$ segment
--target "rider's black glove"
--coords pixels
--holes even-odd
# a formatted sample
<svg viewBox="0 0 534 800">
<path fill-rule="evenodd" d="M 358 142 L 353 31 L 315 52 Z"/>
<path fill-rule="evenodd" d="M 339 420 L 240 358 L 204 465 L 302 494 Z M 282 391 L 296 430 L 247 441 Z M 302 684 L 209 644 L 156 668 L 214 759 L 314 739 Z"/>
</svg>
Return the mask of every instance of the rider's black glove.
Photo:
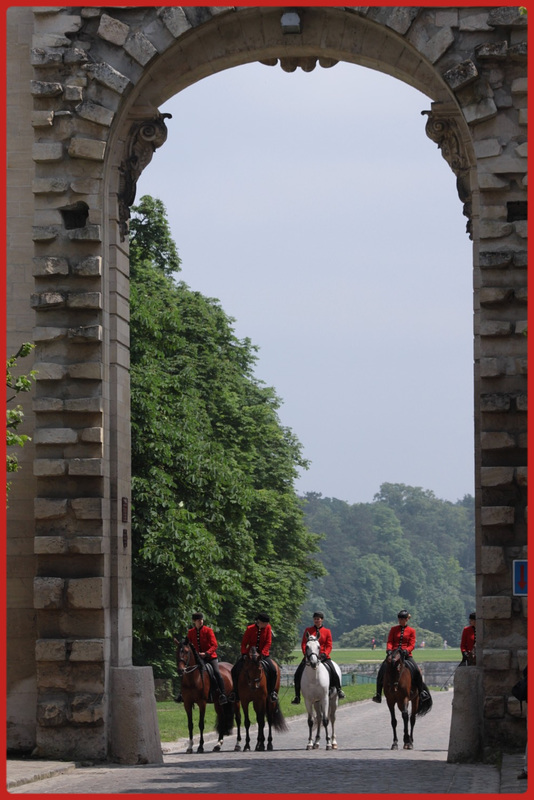
<svg viewBox="0 0 534 800">
<path fill-rule="evenodd" d="M 319 657 L 320 661 L 324 662 L 325 661 L 327 660 L 327 655 L 324 653 L 320 653 Z"/>
</svg>

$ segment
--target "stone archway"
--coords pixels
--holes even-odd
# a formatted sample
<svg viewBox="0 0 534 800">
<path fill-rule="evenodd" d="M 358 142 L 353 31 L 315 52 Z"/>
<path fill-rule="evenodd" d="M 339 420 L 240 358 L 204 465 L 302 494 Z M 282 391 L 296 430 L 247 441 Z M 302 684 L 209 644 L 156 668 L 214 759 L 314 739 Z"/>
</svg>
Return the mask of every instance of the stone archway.
<svg viewBox="0 0 534 800">
<path fill-rule="evenodd" d="M 52 757 L 160 760 L 150 671 L 132 667 L 129 521 L 128 268 L 127 219 L 138 176 L 165 139 L 165 121 L 157 107 L 172 95 L 213 72 L 257 60 L 286 70 L 328 68 L 341 60 L 378 69 L 418 88 L 432 100 L 426 128 L 455 174 L 473 242 L 475 336 L 474 371 L 477 598 L 483 703 L 482 743 L 486 748 L 524 742 L 524 722 L 505 688 L 526 661 L 526 598 L 514 596 L 511 579 L 512 561 L 526 554 L 526 20 L 513 8 L 338 8 L 40 7 L 9 9 L 8 63 L 14 90 L 8 97 L 9 274 L 14 313 L 8 321 L 10 341 L 35 340 L 38 383 L 27 417 L 34 429 L 32 449 L 25 451 L 26 467 L 14 483 L 10 513 L 9 558 L 12 599 L 8 611 L 8 746 Z M 124 717 L 131 735 L 125 740 Z"/>
</svg>

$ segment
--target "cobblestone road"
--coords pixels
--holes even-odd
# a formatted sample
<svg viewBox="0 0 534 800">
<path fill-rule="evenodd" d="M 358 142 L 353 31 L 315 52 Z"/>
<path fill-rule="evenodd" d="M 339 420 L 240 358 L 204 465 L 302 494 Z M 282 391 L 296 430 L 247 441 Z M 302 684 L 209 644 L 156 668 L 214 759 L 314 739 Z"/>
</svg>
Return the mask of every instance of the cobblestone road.
<svg viewBox="0 0 534 800">
<path fill-rule="evenodd" d="M 226 739 L 221 753 L 213 753 L 209 742 L 205 754 L 186 755 L 184 742 L 163 745 L 164 764 L 132 767 L 107 764 L 78 768 L 70 772 L 11 789 L 10 793 L 164 794 L 257 794 L 412 793 L 500 793 L 499 770 L 494 766 L 482 764 L 450 764 L 446 762 L 453 692 L 434 693 L 434 706 L 430 714 L 418 720 L 414 732 L 414 751 L 391 751 L 392 733 L 386 703 L 378 706 L 369 700 L 339 707 L 336 729 L 339 750 L 326 752 L 324 734 L 320 750 L 306 751 L 307 723 L 304 716 L 288 719 L 289 732 L 275 735 L 273 752 L 234 752 L 235 734 Z"/>
</svg>

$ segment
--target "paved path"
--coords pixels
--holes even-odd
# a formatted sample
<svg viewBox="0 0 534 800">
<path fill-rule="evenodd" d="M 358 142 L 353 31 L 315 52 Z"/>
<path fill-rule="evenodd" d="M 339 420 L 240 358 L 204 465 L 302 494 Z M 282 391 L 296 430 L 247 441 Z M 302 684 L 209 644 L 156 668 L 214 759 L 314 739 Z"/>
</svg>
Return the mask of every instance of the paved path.
<svg viewBox="0 0 534 800">
<path fill-rule="evenodd" d="M 11 793 L 130 794 L 256 794 L 411 793 L 491 794 L 503 792 L 525 792 L 527 781 L 516 781 L 516 775 L 524 764 L 520 756 L 505 757 L 506 789 L 502 784 L 502 772 L 495 766 L 484 764 L 447 764 L 452 692 L 434 693 L 434 708 L 427 716 L 418 720 L 414 732 L 414 751 L 391 751 L 392 735 L 387 705 L 378 706 L 369 700 L 353 704 L 341 704 L 336 727 L 338 751 L 325 751 L 324 735 L 320 750 L 306 751 L 307 723 L 304 715 L 288 719 L 289 732 L 275 735 L 273 752 L 234 752 L 235 734 L 225 741 L 222 753 L 213 753 L 209 744 L 204 754 L 185 755 L 185 741 L 163 744 L 164 765 L 124 766 L 107 764 L 81 767 L 72 764 L 44 762 L 43 770 L 61 769 L 62 773 L 39 779 L 39 783 L 16 783 L 25 780 L 22 772 L 24 761 L 8 762 L 8 784 Z"/>
</svg>

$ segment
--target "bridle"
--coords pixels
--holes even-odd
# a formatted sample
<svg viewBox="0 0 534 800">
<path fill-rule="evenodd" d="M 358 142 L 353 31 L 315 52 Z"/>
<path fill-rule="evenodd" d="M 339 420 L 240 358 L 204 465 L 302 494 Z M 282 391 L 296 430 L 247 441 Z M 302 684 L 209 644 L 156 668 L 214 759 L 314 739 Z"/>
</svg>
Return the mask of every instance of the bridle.
<svg viewBox="0 0 534 800">
<path fill-rule="evenodd" d="M 177 670 L 179 675 L 189 674 L 199 668 L 199 664 L 197 663 L 190 665 L 190 661 L 192 652 L 191 648 L 185 646 L 181 643 L 178 655 L 177 663 Z M 187 654 L 187 661 L 181 656 L 185 651 Z M 185 664 L 184 668 L 180 668 L 178 664 L 183 663 Z"/>
<path fill-rule="evenodd" d="M 305 650 L 305 663 L 313 669 L 317 669 L 319 662 L 320 664 L 318 652 L 310 652 L 311 648 L 310 642 L 307 642 Z M 314 640 L 315 643 L 318 640 Z"/>
<path fill-rule="evenodd" d="M 247 680 L 247 684 L 250 689 L 256 690 L 260 688 L 261 681 L 264 674 L 264 670 L 261 658 L 260 659 L 258 654 L 257 657 L 252 657 L 248 655 L 245 662 L 244 672 Z M 247 668 L 250 664 L 257 665 L 259 672 L 257 677 L 253 678 L 249 678 L 249 672 Z"/>
</svg>

